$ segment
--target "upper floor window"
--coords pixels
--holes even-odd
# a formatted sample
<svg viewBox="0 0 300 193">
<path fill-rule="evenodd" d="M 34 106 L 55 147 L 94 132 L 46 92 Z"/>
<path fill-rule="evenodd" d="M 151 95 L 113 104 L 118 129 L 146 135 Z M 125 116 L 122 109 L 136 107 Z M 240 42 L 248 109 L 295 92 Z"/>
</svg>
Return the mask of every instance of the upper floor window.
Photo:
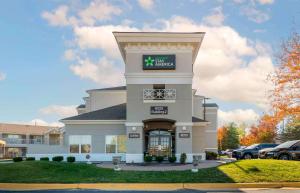
<svg viewBox="0 0 300 193">
<path fill-rule="evenodd" d="M 153 89 L 165 89 L 165 84 L 154 84 L 153 87 Z"/>
</svg>

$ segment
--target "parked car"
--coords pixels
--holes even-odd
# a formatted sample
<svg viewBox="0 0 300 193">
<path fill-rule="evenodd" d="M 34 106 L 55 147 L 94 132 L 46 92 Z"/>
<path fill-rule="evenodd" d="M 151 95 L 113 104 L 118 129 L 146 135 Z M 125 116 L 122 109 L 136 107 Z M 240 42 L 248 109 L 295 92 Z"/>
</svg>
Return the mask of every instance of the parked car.
<svg viewBox="0 0 300 193">
<path fill-rule="evenodd" d="M 232 157 L 238 159 L 249 159 L 258 158 L 258 154 L 259 150 L 267 148 L 271 148 L 276 146 L 279 144 L 266 143 L 262 143 L 264 144 L 254 144 L 243 149 L 234 150 L 232 153 Z"/>
<path fill-rule="evenodd" d="M 271 150 L 272 151 L 267 152 L 267 154 L 266 156 L 271 158 L 285 160 L 289 160 L 293 159 L 296 160 L 300 160 L 300 140 L 294 140 L 292 141 L 288 141 L 279 145 Z"/>
<path fill-rule="evenodd" d="M 264 159 L 271 158 L 267 156 L 267 153 L 273 150 L 275 148 L 266 148 L 259 150 L 258 154 L 258 158 L 263 159 Z"/>
<path fill-rule="evenodd" d="M 225 155 L 229 157 L 233 156 L 232 155 L 233 149 L 227 149 L 224 151 L 224 155 Z"/>
</svg>

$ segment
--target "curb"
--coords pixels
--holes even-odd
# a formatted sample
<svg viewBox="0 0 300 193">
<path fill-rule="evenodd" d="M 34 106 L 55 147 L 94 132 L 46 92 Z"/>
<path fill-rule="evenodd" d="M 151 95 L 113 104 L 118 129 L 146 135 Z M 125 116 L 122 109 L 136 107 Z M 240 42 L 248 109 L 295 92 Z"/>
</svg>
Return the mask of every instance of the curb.
<svg viewBox="0 0 300 193">
<path fill-rule="evenodd" d="M 109 190 L 157 190 L 155 191 L 162 190 L 168 190 L 191 189 L 197 190 L 210 189 L 230 189 L 253 188 L 300 188 L 300 182 L 280 182 L 276 183 L 92 183 L 58 184 L 53 184 L 45 183 L 39 184 L 29 183 L 0 183 L 0 190 L 52 190 L 75 189 L 86 189 Z"/>
</svg>

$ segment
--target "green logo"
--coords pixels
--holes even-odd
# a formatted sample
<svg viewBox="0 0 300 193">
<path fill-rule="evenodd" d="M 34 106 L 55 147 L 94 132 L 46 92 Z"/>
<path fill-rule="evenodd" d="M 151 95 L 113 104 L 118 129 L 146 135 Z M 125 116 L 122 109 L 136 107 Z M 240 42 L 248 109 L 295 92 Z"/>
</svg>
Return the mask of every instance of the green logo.
<svg viewBox="0 0 300 193">
<path fill-rule="evenodd" d="M 146 66 L 153 66 L 154 60 L 155 59 L 153 59 L 149 56 L 146 60 L 145 58 Z"/>
</svg>

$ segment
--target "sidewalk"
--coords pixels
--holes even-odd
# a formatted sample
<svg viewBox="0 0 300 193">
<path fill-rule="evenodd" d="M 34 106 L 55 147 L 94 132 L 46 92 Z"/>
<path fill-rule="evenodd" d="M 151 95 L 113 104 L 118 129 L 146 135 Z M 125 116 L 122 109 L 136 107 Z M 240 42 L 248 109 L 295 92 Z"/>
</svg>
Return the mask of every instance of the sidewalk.
<svg viewBox="0 0 300 193">
<path fill-rule="evenodd" d="M 153 162 L 155 163 L 141 164 L 129 164 L 123 163 L 119 164 L 120 168 L 125 171 L 181 171 L 190 170 L 194 167 L 193 166 L 192 164 L 188 164 L 168 163 L 157 163 Z M 236 161 L 237 160 L 229 158 L 225 159 L 223 158 L 219 160 L 209 160 L 201 161 L 197 167 L 198 169 L 202 169 L 207 168 L 216 167 L 220 165 Z M 116 167 L 110 162 L 104 162 L 96 165 L 97 167 L 114 169 L 112 168 Z"/>
<path fill-rule="evenodd" d="M 87 189 L 108 190 L 146 190 L 150 191 L 156 190 L 167 191 L 185 189 L 203 190 L 208 189 L 229 189 L 252 188 L 285 188 L 289 187 L 296 188 L 300 188 L 300 182 L 279 182 L 277 183 L 160 183 L 100 183 L 96 183 L 86 184 L 82 183 L 76 184 L 36 184 L 14 183 L 0 183 L 0 190 L 51 190 L 74 189 Z"/>
</svg>

